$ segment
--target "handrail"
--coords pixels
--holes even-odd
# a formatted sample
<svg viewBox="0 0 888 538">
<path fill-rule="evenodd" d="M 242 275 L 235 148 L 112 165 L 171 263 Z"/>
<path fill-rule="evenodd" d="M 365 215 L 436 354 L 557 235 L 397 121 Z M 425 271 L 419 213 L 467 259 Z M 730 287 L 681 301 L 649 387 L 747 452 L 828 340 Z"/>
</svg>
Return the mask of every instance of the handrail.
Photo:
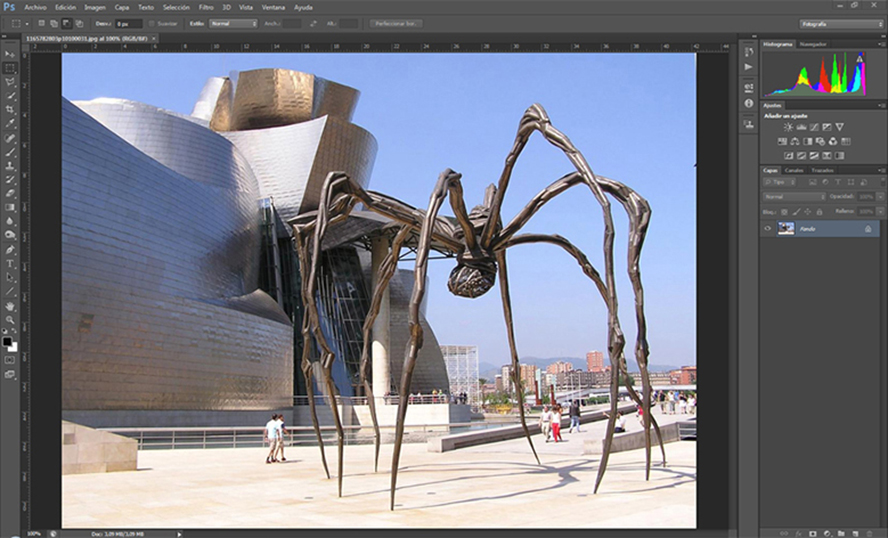
<svg viewBox="0 0 888 538">
<path fill-rule="evenodd" d="M 463 405 L 471 405 L 468 403 L 464 404 L 455 402 L 453 398 L 447 394 L 421 394 L 409 396 L 408 401 L 409 404 L 440 404 Z M 337 405 L 368 405 L 367 396 L 357 396 L 349 397 L 336 395 L 334 397 Z M 397 395 L 389 395 L 385 396 L 375 396 L 377 402 L 381 401 L 387 405 L 398 405 L 401 398 Z M 296 406 L 309 405 L 309 397 L 305 395 L 293 396 L 293 404 Z M 315 405 L 329 405 L 329 397 L 325 395 L 314 395 Z"/>
<path fill-rule="evenodd" d="M 99 428 L 102 430 L 138 440 L 138 449 L 212 448 L 217 447 L 226 447 L 230 448 L 267 446 L 264 427 L 252 426 L 243 427 L 153 427 Z M 404 431 L 423 434 L 436 433 L 446 434 L 462 428 L 496 428 L 511 424 L 507 423 L 463 423 L 407 425 Z M 316 445 L 316 437 L 313 427 L 307 426 L 287 427 L 285 446 L 292 446 L 304 444 Z M 372 425 L 363 426 L 343 426 L 346 444 L 353 444 L 371 441 Z M 335 426 L 320 426 L 324 440 L 329 442 L 335 440 Z M 380 425 L 380 429 L 387 432 L 396 427 Z M 358 435 L 362 430 L 367 430 L 366 435 Z"/>
</svg>

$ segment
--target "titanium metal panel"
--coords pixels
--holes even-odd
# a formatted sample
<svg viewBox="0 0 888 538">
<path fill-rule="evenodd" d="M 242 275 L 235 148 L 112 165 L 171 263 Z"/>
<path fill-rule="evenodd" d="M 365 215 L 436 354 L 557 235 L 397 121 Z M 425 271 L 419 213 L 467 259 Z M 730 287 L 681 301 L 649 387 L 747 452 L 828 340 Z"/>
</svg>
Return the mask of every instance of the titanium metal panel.
<svg viewBox="0 0 888 538">
<path fill-rule="evenodd" d="M 390 285 L 390 340 L 391 374 L 394 388 L 400 385 L 405 353 L 409 341 L 408 314 L 409 301 L 412 293 L 414 281 L 414 271 L 399 269 L 392 279 Z M 418 354 L 411 385 L 413 391 L 429 394 L 434 390 L 442 391 L 449 388 L 450 384 L 443 355 L 438 341 L 425 315 L 428 294 L 425 295 L 420 310 L 420 323 L 423 329 L 423 345 Z"/>
<path fill-rule="evenodd" d="M 257 290 L 259 235 L 258 188 L 248 166 L 225 139 L 196 124 L 145 105 L 93 103 L 93 111 L 146 148 L 141 151 L 65 100 L 62 125 L 62 328 L 63 410 L 139 409 L 266 409 L 289 404 L 293 393 L 293 336 L 285 314 L 265 293 Z M 177 142 L 186 143 L 200 164 L 188 163 L 181 152 L 171 150 Z M 145 153 L 150 151 L 168 162 L 166 166 Z M 153 136 L 134 134 L 140 127 L 153 132 Z"/>
<path fill-rule="evenodd" d="M 283 69 L 257 69 L 233 74 L 236 84 L 233 102 L 229 113 L 230 119 L 228 130 L 249 130 L 296 124 L 327 115 L 337 117 L 348 123 L 351 119 L 360 92 L 352 88 L 317 77 L 311 74 Z M 217 111 L 225 113 L 217 107 Z"/>
<path fill-rule="evenodd" d="M 285 222 L 304 212 L 316 209 L 324 181 L 330 171 L 344 171 L 363 186 L 368 185 L 377 150 L 377 143 L 374 137 L 364 129 L 331 116 L 324 117 L 293 125 L 245 131 L 231 131 L 219 133 L 232 142 L 249 161 L 258 181 L 261 196 L 273 198 L 276 209 Z"/>
</svg>

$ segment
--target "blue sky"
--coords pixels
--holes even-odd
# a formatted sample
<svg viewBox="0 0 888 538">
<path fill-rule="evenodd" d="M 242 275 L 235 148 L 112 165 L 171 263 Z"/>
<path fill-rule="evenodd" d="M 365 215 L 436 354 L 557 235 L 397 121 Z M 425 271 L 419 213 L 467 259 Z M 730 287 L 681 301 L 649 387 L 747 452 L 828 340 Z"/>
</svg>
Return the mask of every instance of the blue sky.
<svg viewBox="0 0 888 538">
<path fill-rule="evenodd" d="M 448 167 L 461 173 L 468 208 L 481 203 L 485 186 L 497 181 L 523 111 L 535 101 L 546 107 L 554 126 L 568 135 L 595 172 L 624 182 L 649 200 L 654 212 L 641 260 L 652 364 L 696 365 L 695 212 L 696 113 L 695 58 L 685 54 L 65 54 L 62 94 L 72 100 L 112 97 L 127 98 L 188 114 L 206 79 L 236 70 L 277 67 L 309 72 L 362 91 L 353 121 L 375 135 L 380 145 L 369 187 L 425 209 L 438 174 Z M 507 252 L 518 351 L 521 357 L 583 357 L 588 350 L 606 350 L 606 310 L 596 290 L 571 257 L 553 245 L 516 246 Z M 471 301 L 449 294 L 445 281 L 455 262 L 450 260 L 430 261 L 427 316 L 441 344 L 478 345 L 481 363 L 505 364 L 510 361 L 499 289 Z M 603 274 L 601 209 L 588 189 L 576 187 L 547 204 L 522 231 L 561 234 L 580 247 Z M 520 157 L 503 206 L 503 221 L 508 222 L 538 191 L 573 169 L 565 156 L 536 133 Z M 626 271 L 627 218 L 616 202 L 613 209 L 617 230 L 615 254 L 621 322 L 627 337 L 627 358 L 632 365 L 635 333 L 634 302 Z"/>
</svg>

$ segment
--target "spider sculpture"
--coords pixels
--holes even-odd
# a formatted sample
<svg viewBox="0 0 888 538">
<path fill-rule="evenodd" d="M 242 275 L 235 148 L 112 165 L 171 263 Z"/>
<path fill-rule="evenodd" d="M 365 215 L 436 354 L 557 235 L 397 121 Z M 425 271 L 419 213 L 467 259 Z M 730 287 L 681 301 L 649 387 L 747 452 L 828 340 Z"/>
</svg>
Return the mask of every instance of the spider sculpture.
<svg viewBox="0 0 888 538">
<path fill-rule="evenodd" d="M 328 479 L 329 475 L 314 404 L 310 352 L 312 334 L 321 352 L 320 361 L 328 395 L 336 394 L 330 371 L 335 357 L 321 331 L 315 293 L 321 246 L 327 227 L 345 219 L 357 203 L 396 222 L 399 228 L 389 252 L 379 268 L 368 317 L 363 326 L 364 343 L 360 367 L 361 382 L 366 392 L 375 433 L 376 463 L 378 467 L 380 437 L 370 379 L 369 333 L 378 314 L 384 290 L 395 273 L 402 245 L 412 232 L 420 235 L 415 262 L 415 280 L 408 311 L 410 339 L 407 346 L 401 378 L 391 474 L 391 509 L 394 509 L 399 461 L 412 375 L 424 337 L 418 314 L 425 289 L 427 266 L 432 243 L 456 256 L 457 265 L 449 276 L 448 287 L 453 294 L 473 299 L 492 289 L 498 275 L 512 362 L 511 375 L 515 387 L 520 387 L 518 354 L 516 349 L 509 292 L 506 253 L 507 248 L 528 243 L 548 243 L 562 248 L 578 262 L 584 273 L 595 284 L 608 310 L 608 354 L 612 370 L 608 429 L 594 490 L 598 489 L 605 472 L 612 443 L 621 373 L 630 397 L 643 409 L 646 457 L 646 480 L 650 476 L 651 456 L 651 425 L 656 430 L 665 466 L 665 453 L 658 425 L 650 413 L 651 390 L 648 372 L 648 350 L 639 259 L 651 212 L 649 204 L 632 189 L 615 180 L 594 175 L 583 156 L 563 133 L 553 127 L 543 107 L 536 103 L 525 111 L 497 186 L 488 186 L 483 204 L 467 212 L 459 174 L 449 169 L 440 175 L 425 212 L 393 198 L 363 188 L 342 172 L 331 172 L 325 180 L 318 209 L 292 221 L 303 276 L 302 297 L 306 312 L 302 328 L 304 341 L 302 361 L 315 432 L 321 449 L 322 460 Z M 602 208 L 604 217 L 604 280 L 579 248 L 558 234 L 517 233 L 544 204 L 575 185 L 587 185 Z M 576 170 L 562 177 L 537 194 L 507 225 L 503 226 L 500 210 L 515 162 L 535 130 L 566 155 Z M 608 194 L 621 204 L 629 216 L 628 271 L 634 292 L 638 330 L 635 352 L 643 387 L 642 396 L 635 391 L 629 380 L 624 352 L 625 339 L 620 326 L 613 265 L 614 226 Z M 330 399 L 338 441 L 338 487 L 342 495 L 343 432 L 334 397 Z M 518 406 L 522 426 L 538 465 L 539 461 L 526 423 L 523 405 Z M 457 223 L 437 215 L 448 197 Z"/>
</svg>

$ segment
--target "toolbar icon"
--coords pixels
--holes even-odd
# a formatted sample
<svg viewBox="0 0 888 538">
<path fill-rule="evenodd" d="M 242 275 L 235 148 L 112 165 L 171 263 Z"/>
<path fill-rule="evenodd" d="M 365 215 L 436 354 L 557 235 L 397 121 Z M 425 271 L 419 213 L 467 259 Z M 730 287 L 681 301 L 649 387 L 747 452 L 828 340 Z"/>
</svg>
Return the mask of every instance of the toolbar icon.
<svg viewBox="0 0 888 538">
<path fill-rule="evenodd" d="M 10 336 L 2 336 L 3 345 L 9 353 L 14 353 L 18 351 L 17 342 Z"/>
</svg>

